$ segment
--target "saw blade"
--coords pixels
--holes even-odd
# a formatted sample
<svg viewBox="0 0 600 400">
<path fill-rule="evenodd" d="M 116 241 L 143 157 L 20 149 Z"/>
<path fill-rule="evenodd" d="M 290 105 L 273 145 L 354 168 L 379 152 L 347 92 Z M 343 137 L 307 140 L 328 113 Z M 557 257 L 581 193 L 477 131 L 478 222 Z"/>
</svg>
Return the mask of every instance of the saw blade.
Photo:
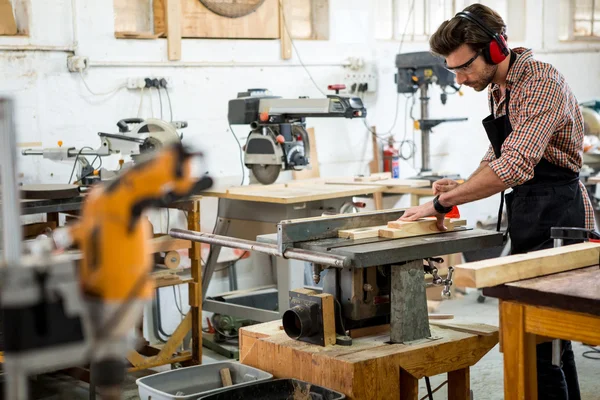
<svg viewBox="0 0 600 400">
<path fill-rule="evenodd" d="M 281 165 L 265 165 L 255 164 L 250 167 L 254 175 L 259 182 L 266 185 L 271 184 L 277 180 L 279 174 L 281 169 Z"/>
</svg>

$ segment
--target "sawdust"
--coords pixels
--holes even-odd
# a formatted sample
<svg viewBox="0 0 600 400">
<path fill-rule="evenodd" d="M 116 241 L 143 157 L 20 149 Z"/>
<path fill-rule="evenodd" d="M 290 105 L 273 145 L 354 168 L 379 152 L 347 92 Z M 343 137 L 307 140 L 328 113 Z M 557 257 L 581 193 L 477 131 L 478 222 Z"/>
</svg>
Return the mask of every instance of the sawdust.
<svg viewBox="0 0 600 400">
<path fill-rule="evenodd" d="M 311 400 L 312 398 L 310 391 L 311 385 L 306 383 L 306 387 L 302 388 L 302 384 L 295 382 L 293 382 L 294 390 L 294 392 L 289 396 L 287 400 Z"/>
</svg>

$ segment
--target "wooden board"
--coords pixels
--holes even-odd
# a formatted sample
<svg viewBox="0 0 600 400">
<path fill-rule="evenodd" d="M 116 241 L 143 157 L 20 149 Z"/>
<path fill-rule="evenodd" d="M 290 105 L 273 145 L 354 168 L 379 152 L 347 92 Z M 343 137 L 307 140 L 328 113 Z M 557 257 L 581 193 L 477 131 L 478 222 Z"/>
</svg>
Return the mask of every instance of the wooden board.
<svg viewBox="0 0 600 400">
<path fill-rule="evenodd" d="M 114 12 L 114 28 L 115 34 L 118 32 L 133 32 L 142 33 L 140 32 L 152 33 L 153 25 L 151 18 L 152 2 L 151 0 L 113 0 Z"/>
<path fill-rule="evenodd" d="M 199 0 L 180 0 L 182 9 L 182 36 L 189 38 L 243 38 L 272 39 L 279 38 L 279 7 L 278 0 L 267 0 L 254 12 L 246 16 L 238 18 L 229 18 L 218 15 L 209 10 Z M 154 0 L 154 32 L 166 32 L 164 0 Z"/>
<path fill-rule="evenodd" d="M 17 26 L 11 2 L 8 0 L 0 0 L 0 35 L 17 35 Z"/>
<path fill-rule="evenodd" d="M 352 177 L 330 178 L 325 180 L 325 184 L 348 185 L 373 185 L 382 186 L 388 188 L 425 188 L 430 186 L 430 182 L 426 180 L 389 178 L 381 179 L 376 174 L 374 178 L 366 177 Z M 422 189 L 427 191 L 427 193 L 433 195 L 432 189 Z"/>
<path fill-rule="evenodd" d="M 562 272 L 598 264 L 600 256 L 600 244 L 587 242 L 578 244 L 543 250 L 522 254 L 462 264 L 455 267 L 454 283 L 458 286 L 477 288 L 489 287 L 511 282 Z"/>
<path fill-rule="evenodd" d="M 310 147 L 310 151 L 309 155 L 310 159 L 310 169 L 304 169 L 300 171 L 292 171 L 292 175 L 294 180 L 299 180 L 315 178 L 319 178 L 320 176 L 319 162 L 318 158 L 317 147 L 314 128 L 308 128 L 307 131 L 309 137 Z"/>
<path fill-rule="evenodd" d="M 275 378 L 292 378 L 299 379 L 343 393 L 350 400 L 388 400 L 401 398 L 400 370 L 405 374 L 405 381 L 414 389 L 415 380 L 427 376 L 431 376 L 472 366 L 498 343 L 497 327 L 489 327 L 497 332 L 490 336 L 480 336 L 445 328 L 431 327 L 432 336 L 441 338 L 437 340 L 424 340 L 410 345 L 400 344 L 388 344 L 390 334 L 374 334 L 353 339 L 352 346 L 317 346 L 291 339 L 280 329 L 281 320 L 245 327 L 240 330 L 240 362 L 260 369 L 273 374 Z"/>
<path fill-rule="evenodd" d="M 443 233 L 437 229 L 436 220 L 425 220 L 412 222 L 400 221 L 390 221 L 387 225 L 341 230 L 338 231 L 338 237 L 343 238 L 347 238 L 355 240 L 359 239 L 380 237 L 393 238 L 401 238 L 426 235 Z M 466 225 L 466 220 L 460 219 L 452 219 L 446 218 L 444 224 L 448 229 L 446 232 L 452 231 L 458 227 Z M 391 225 L 396 228 L 390 228 Z"/>
<path fill-rule="evenodd" d="M 506 284 L 484 289 L 483 293 L 487 296 L 526 303 L 527 304 L 557 308 L 563 310 L 592 314 L 600 317 L 600 270 L 598 266 L 585 268 Z"/>
<path fill-rule="evenodd" d="M 290 204 L 329 199 L 370 194 L 382 191 L 382 187 L 378 186 L 346 185 L 328 185 L 316 182 L 314 183 L 262 185 L 252 185 L 217 189 L 210 189 L 202 193 L 204 197 L 216 197 L 240 200 L 284 204 Z"/>
<path fill-rule="evenodd" d="M 176 61 L 181 59 L 182 31 L 182 0 L 165 0 L 165 12 L 167 23 L 168 55 L 168 59 L 171 61 Z"/>
</svg>

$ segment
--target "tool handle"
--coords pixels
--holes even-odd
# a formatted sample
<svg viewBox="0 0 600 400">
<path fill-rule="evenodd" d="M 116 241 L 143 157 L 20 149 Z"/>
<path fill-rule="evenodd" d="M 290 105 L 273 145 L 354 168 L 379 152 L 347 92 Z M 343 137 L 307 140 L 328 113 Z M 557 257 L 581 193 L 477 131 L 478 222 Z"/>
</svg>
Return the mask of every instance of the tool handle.
<svg viewBox="0 0 600 400">
<path fill-rule="evenodd" d="M 142 123 L 144 120 L 141 118 L 125 118 L 127 119 L 122 119 L 118 121 L 117 126 L 118 127 L 120 132 L 127 132 L 128 130 L 128 124 L 137 123 Z"/>
<path fill-rule="evenodd" d="M 584 228 L 570 227 L 551 227 L 551 239 L 574 240 L 600 240 L 600 233 L 593 230 L 589 230 Z"/>
</svg>

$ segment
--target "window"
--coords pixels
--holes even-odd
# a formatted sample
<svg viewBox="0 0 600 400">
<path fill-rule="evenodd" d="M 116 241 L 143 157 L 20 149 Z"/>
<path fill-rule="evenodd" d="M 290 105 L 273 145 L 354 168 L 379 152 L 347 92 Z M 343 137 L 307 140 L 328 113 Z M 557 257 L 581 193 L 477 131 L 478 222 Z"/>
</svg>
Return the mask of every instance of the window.
<svg viewBox="0 0 600 400">
<path fill-rule="evenodd" d="M 509 0 L 481 0 L 477 1 L 469 0 L 378 0 L 373 2 L 375 9 L 374 13 L 375 21 L 375 38 L 385 40 L 401 40 L 404 35 L 404 41 L 426 41 L 435 31 L 442 22 L 451 18 L 458 12 L 473 3 L 480 3 L 495 9 L 506 20 L 508 5 Z"/>
<path fill-rule="evenodd" d="M 566 40 L 591 39 L 600 40 L 600 0 L 561 0 L 561 7 L 560 14 L 562 18 L 561 23 L 561 29 L 560 40 Z"/>
</svg>

